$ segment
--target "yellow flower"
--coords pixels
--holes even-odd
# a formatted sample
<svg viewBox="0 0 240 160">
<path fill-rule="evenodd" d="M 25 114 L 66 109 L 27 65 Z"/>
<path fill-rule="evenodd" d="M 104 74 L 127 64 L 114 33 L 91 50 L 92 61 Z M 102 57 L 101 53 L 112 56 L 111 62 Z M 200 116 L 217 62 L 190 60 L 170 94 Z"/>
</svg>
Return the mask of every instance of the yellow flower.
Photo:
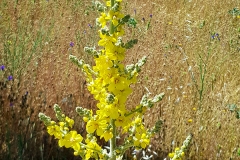
<svg viewBox="0 0 240 160">
<path fill-rule="evenodd" d="M 106 49 L 106 56 L 111 60 L 115 60 L 122 61 L 125 57 L 125 53 L 126 49 L 121 47 L 122 46 L 111 46 L 107 48 Z"/>
<path fill-rule="evenodd" d="M 116 38 L 112 37 L 113 36 L 103 35 L 100 31 L 100 37 L 101 39 L 98 43 L 99 46 L 110 47 L 112 47 L 113 43 L 115 43 L 117 41 Z"/>
<path fill-rule="evenodd" d="M 113 75 L 113 76 L 110 80 L 110 85 L 109 83 L 108 89 L 109 91 L 115 93 L 115 91 L 120 90 L 124 90 L 129 87 L 130 83 L 129 82 L 125 77 L 118 75 Z"/>
<path fill-rule="evenodd" d="M 80 144 L 79 143 L 74 146 L 73 147 L 74 151 L 74 155 L 77 156 L 83 154 L 84 150 L 82 150 Z"/>
<path fill-rule="evenodd" d="M 62 128 L 66 125 L 65 124 L 64 122 L 59 122 L 60 127 Z"/>
<path fill-rule="evenodd" d="M 98 19 L 99 24 L 100 23 L 102 28 L 104 28 L 106 25 L 107 20 L 106 22 L 107 18 L 107 17 L 106 13 L 102 12 L 100 17 Z"/>
<path fill-rule="evenodd" d="M 117 127 L 121 127 L 119 126 L 123 127 L 127 126 L 130 122 L 129 118 L 128 118 L 124 116 L 120 116 L 116 119 L 115 124 Z"/>
<path fill-rule="evenodd" d="M 174 156 L 174 153 L 170 153 L 167 155 L 171 158 L 175 157 Z"/>
<path fill-rule="evenodd" d="M 181 154 L 182 158 L 185 154 L 183 151 Z"/>
<path fill-rule="evenodd" d="M 89 120 L 89 118 L 87 117 L 83 117 L 84 122 L 88 122 Z"/>
<path fill-rule="evenodd" d="M 53 126 L 48 126 L 47 129 L 49 131 L 47 131 L 50 135 L 54 135 L 57 139 L 59 139 L 63 136 L 61 134 L 60 127 L 57 125 L 51 125 Z"/>
<path fill-rule="evenodd" d="M 68 121 L 68 125 L 72 128 L 73 124 L 74 124 L 74 120 L 69 118 L 70 117 L 66 117 L 65 119 L 67 123 Z"/>
<path fill-rule="evenodd" d="M 58 141 L 60 142 L 58 142 L 60 147 L 65 146 L 67 148 L 71 147 L 72 148 L 77 148 L 79 144 L 83 139 L 83 137 L 75 131 L 70 131 L 70 132 L 66 134 L 63 138 Z"/>
<path fill-rule="evenodd" d="M 123 28 L 121 27 L 123 26 L 118 26 L 115 33 L 113 34 L 118 37 L 121 36 L 125 35 L 123 34 L 125 33 Z"/>
<path fill-rule="evenodd" d="M 193 120 L 192 119 L 188 119 L 188 122 L 191 123 L 192 123 Z"/>
<path fill-rule="evenodd" d="M 116 105 L 112 104 L 106 104 L 103 106 L 105 107 L 100 110 L 101 111 L 96 112 L 99 113 L 97 114 L 102 116 L 105 117 L 110 117 L 112 119 L 117 119 L 119 117 L 118 108 Z"/>
<path fill-rule="evenodd" d="M 100 152 L 101 151 L 101 147 L 94 141 L 89 141 L 87 145 L 86 146 L 86 150 L 85 159 L 87 160 L 91 158 L 92 156 L 92 158 L 96 157 L 97 159 L 96 155 L 97 156 L 95 152 L 97 151 Z"/>
<path fill-rule="evenodd" d="M 113 25 L 116 26 L 118 25 L 118 20 L 124 17 L 124 15 L 122 13 L 113 11 L 114 10 L 111 10 L 108 12 L 108 16 L 107 17 L 112 20 Z"/>
<path fill-rule="evenodd" d="M 107 1 L 106 2 L 106 6 L 110 7 L 111 5 L 111 1 L 109 0 Z"/>
<path fill-rule="evenodd" d="M 107 131 L 106 131 L 102 134 L 100 138 L 104 137 L 102 138 L 104 138 L 106 142 L 113 137 L 113 135 L 111 131 L 109 130 Z"/>
<path fill-rule="evenodd" d="M 98 136 L 101 136 L 103 133 L 103 131 L 107 126 L 106 120 L 101 120 L 97 119 L 99 120 L 90 120 L 87 122 L 86 129 L 88 133 L 94 133 L 96 131 Z"/>
<path fill-rule="evenodd" d="M 134 146 L 144 148 L 146 148 L 147 144 L 148 146 L 150 142 L 150 140 L 145 133 L 141 134 L 137 133 L 135 135 L 134 142 Z"/>
</svg>

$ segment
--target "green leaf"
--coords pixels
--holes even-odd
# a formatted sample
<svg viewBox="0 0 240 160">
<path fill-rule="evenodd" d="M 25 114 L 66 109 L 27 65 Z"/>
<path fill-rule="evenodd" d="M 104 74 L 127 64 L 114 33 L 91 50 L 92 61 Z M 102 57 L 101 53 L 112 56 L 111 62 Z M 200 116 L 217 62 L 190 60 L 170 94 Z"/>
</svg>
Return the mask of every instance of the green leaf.
<svg viewBox="0 0 240 160">
<path fill-rule="evenodd" d="M 123 17 L 122 20 L 123 23 L 127 23 L 129 21 L 130 17 L 130 15 L 127 15 Z"/>
<path fill-rule="evenodd" d="M 236 107 L 237 108 L 236 104 L 230 104 L 226 106 L 228 107 L 230 111 L 233 111 L 231 112 L 235 111 Z"/>
<path fill-rule="evenodd" d="M 137 22 L 134 18 L 130 18 L 127 23 L 128 23 L 128 27 L 129 26 L 136 28 Z"/>
<path fill-rule="evenodd" d="M 239 147 L 237 151 L 238 155 L 239 157 L 240 155 L 240 149 Z"/>
<path fill-rule="evenodd" d="M 124 45 L 122 46 L 127 49 L 128 49 L 132 48 L 136 43 L 137 45 L 138 39 L 134 39 L 129 41 Z"/>
<path fill-rule="evenodd" d="M 199 28 L 200 27 L 201 30 L 205 25 L 205 20 L 200 24 Z"/>
<path fill-rule="evenodd" d="M 236 111 L 236 118 L 239 119 L 240 119 L 240 110 Z"/>
</svg>

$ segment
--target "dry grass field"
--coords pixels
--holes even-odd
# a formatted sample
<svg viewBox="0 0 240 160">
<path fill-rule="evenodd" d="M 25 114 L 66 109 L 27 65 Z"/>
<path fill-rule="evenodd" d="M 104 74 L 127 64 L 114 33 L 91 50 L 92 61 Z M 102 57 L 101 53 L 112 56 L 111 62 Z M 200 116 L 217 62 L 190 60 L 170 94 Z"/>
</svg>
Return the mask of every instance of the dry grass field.
<svg viewBox="0 0 240 160">
<path fill-rule="evenodd" d="M 136 19 L 138 23 L 135 29 L 127 27 L 125 39 L 138 38 L 138 43 L 132 49 L 128 50 L 125 62 L 126 64 L 135 63 L 144 55 L 148 56 L 148 61 L 143 68 L 138 83 L 132 85 L 133 93 L 128 100 L 127 106 L 131 108 L 137 105 L 145 93 L 149 92 L 154 95 L 165 91 L 164 99 L 147 112 L 144 121 L 148 126 L 153 126 L 153 122 L 162 119 L 164 123 L 159 134 L 154 137 L 151 142 L 151 149 L 159 155 L 154 155 L 154 159 L 169 159 L 168 154 L 176 148 L 181 146 L 186 137 L 191 133 L 193 137 L 190 147 L 185 154 L 185 160 L 213 160 L 240 159 L 240 131 L 238 127 L 240 115 L 240 9 L 240 0 L 205 0 L 201 1 L 193 0 L 137 0 L 127 1 L 123 0 L 123 11 Z M 55 103 L 59 104 L 64 112 L 75 120 L 75 129 L 81 133 L 85 133 L 84 124 L 75 112 L 75 107 L 79 106 L 94 109 L 96 103 L 87 89 L 84 74 L 67 58 L 71 54 L 83 59 L 89 64 L 93 64 L 92 57 L 83 52 L 83 47 L 97 45 L 98 37 L 95 21 L 99 14 L 93 7 L 93 1 L 87 0 L 0 0 L 0 7 L 0 112 L 0 159 L 7 160 L 17 159 L 21 160 L 40 159 L 44 160 L 57 159 L 81 159 L 73 156 L 72 151 L 64 148 L 59 148 L 56 141 L 48 135 L 44 126 L 38 119 L 38 113 L 43 112 L 54 118 L 53 107 Z M 70 46 L 71 41 L 74 45 Z"/>
</svg>

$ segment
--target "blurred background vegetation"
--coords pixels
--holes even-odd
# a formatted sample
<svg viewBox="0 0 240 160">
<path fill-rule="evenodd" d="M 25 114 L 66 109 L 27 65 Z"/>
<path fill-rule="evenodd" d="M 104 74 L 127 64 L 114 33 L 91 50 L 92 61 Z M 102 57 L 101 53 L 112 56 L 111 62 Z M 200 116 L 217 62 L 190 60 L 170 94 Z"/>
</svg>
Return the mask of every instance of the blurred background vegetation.
<svg viewBox="0 0 240 160">
<path fill-rule="evenodd" d="M 201 1 L 193 0 L 175 0 L 171 1 L 151 0 L 123 1 L 123 9 L 125 13 L 129 14 L 136 19 L 138 23 L 135 29 L 126 26 L 126 35 L 123 39 L 137 38 L 139 43 L 133 48 L 127 52 L 126 64 L 135 63 L 144 55 L 148 55 L 148 63 L 144 66 L 138 83 L 132 86 L 134 92 L 126 105 L 130 108 L 135 107 L 139 102 L 144 93 L 150 92 L 154 95 L 165 91 L 165 98 L 147 113 L 144 121 L 147 126 L 152 126 L 155 121 L 161 118 L 164 122 L 161 132 L 152 139 L 151 150 L 156 152 L 155 159 L 163 159 L 178 146 L 180 146 L 189 133 L 193 133 L 193 141 L 185 157 L 192 160 L 219 159 L 239 159 L 240 137 L 238 125 L 240 112 L 240 15 L 240 2 L 235 0 L 205 0 Z M 98 37 L 95 19 L 99 16 L 94 7 L 94 1 L 86 0 L 35 0 L 23 1 L 17 0 L 11 1 L 1 0 L 0 5 L 0 98 L 0 158 L 5 160 L 18 159 L 24 160 L 31 159 L 81 159 L 73 156 L 72 151 L 64 148 L 59 148 L 55 140 L 46 133 L 46 129 L 38 118 L 38 113 L 43 112 L 54 118 L 52 106 L 57 102 L 65 113 L 76 121 L 75 128 L 81 134 L 85 134 L 84 124 L 75 112 L 75 107 L 80 106 L 94 109 L 96 103 L 87 90 L 83 73 L 67 59 L 70 53 L 93 65 L 92 57 L 82 52 L 85 46 L 93 46 L 97 44 Z"/>
</svg>

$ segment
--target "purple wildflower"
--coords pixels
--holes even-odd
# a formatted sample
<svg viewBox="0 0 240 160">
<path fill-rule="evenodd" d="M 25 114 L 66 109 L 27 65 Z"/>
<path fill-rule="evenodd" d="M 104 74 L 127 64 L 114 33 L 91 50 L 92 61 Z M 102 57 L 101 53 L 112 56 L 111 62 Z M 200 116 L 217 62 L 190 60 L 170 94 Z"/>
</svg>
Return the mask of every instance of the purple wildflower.
<svg viewBox="0 0 240 160">
<path fill-rule="evenodd" d="M 2 70 L 2 72 L 5 68 L 5 66 L 3 65 L 1 65 L 0 70 Z"/>
<path fill-rule="evenodd" d="M 136 9 L 134 9 L 134 13 L 136 16 Z"/>
<path fill-rule="evenodd" d="M 152 18 L 152 16 L 154 15 L 150 14 L 150 18 Z"/>
<path fill-rule="evenodd" d="M 9 75 L 11 76 L 8 76 L 8 80 L 10 81 L 13 80 L 13 76 Z"/>
<path fill-rule="evenodd" d="M 91 24 L 88 24 L 89 27 L 92 28 Z"/>
<path fill-rule="evenodd" d="M 14 103 L 12 102 L 10 102 L 10 107 L 13 107 Z"/>
<path fill-rule="evenodd" d="M 74 42 L 70 42 L 70 46 L 73 47 L 74 46 Z"/>
<path fill-rule="evenodd" d="M 214 34 L 210 37 L 213 39 L 217 38 L 220 42 L 219 34 L 217 33 L 215 34 Z"/>
</svg>

